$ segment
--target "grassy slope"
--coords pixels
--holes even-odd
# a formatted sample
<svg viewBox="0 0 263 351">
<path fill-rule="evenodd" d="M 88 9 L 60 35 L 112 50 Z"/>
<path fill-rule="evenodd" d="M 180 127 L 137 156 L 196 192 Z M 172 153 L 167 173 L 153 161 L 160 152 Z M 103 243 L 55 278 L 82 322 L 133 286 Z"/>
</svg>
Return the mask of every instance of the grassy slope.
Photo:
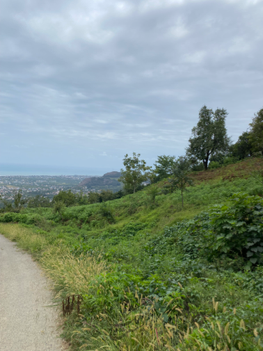
<svg viewBox="0 0 263 351">
<path fill-rule="evenodd" d="M 253 171 L 257 168 L 262 167 L 262 159 L 248 159 L 239 163 L 215 170 L 193 173 L 192 176 L 195 182 L 195 186 L 188 189 L 188 191 L 185 195 L 185 205 L 182 212 L 180 195 L 178 192 L 168 195 L 160 195 L 156 197 L 157 207 L 150 206 L 150 200 L 146 189 L 135 194 L 126 196 L 121 199 L 110 201 L 110 206 L 117 222 L 116 226 L 119 227 L 130 221 L 148 221 L 157 220 L 157 225 L 156 230 L 162 229 L 166 225 L 170 225 L 179 220 L 190 218 L 212 204 L 225 200 L 235 192 L 242 191 L 249 191 L 259 186 L 253 178 L 248 179 Z M 70 212 L 77 218 L 81 218 L 80 213 L 96 212 L 99 208 L 99 204 L 84 206 L 77 206 L 67 209 L 65 215 L 65 219 Z M 48 219 L 53 218 L 52 213 L 52 209 L 27 209 L 24 213 L 39 213 Z M 106 224 L 94 222 L 91 226 L 82 227 L 92 232 L 95 232 Z M 161 189 L 166 182 L 163 181 L 155 185 Z M 66 226 L 71 224 L 75 225 L 77 221 L 65 222 Z M 89 218 L 93 221 L 99 218 Z M 83 224 L 80 219 L 79 226 Z"/>
<path fill-rule="evenodd" d="M 22 229 L 19 225 L 1 224 L 0 230 L 12 239 L 18 241 L 23 248 L 28 249 L 35 254 L 57 284 L 57 289 L 62 297 L 70 293 L 79 293 L 86 296 L 82 312 L 84 317 L 78 318 L 74 315 L 66 319 L 65 336 L 72 339 L 72 344 L 76 349 L 91 350 L 106 346 L 113 350 L 134 350 L 178 349 L 209 349 L 197 344 L 201 342 L 211 346 L 212 340 L 216 340 L 218 349 L 223 350 L 232 343 L 233 349 L 258 350 L 262 349 L 252 327 L 253 321 L 262 325 L 262 321 L 255 311 L 260 311 L 262 302 L 259 298 L 259 288 L 252 290 L 252 280 L 262 276 L 260 272 L 248 274 L 226 270 L 215 271 L 200 261 L 187 261 L 171 246 L 171 242 L 163 240 L 165 227 L 169 227 L 183 220 L 192 218 L 214 204 L 224 202 L 234 193 L 243 191 L 253 194 L 261 186 L 256 179 L 250 177 L 252 171 L 263 165 L 262 159 L 250 159 L 212 171 L 194 173 L 195 186 L 190 188 L 185 197 L 185 207 L 182 211 L 180 194 L 158 195 L 155 203 L 150 203 L 150 197 L 145 190 L 108 203 L 106 208 L 99 204 L 67 208 L 62 216 L 53 214 L 51 209 L 27 209 L 16 220 L 29 223 L 28 217 L 37 225 L 24 224 Z M 167 317 L 156 311 L 152 304 L 143 303 L 139 298 L 136 304 L 135 292 L 127 293 L 136 283 L 139 291 L 152 302 L 155 295 L 170 302 L 171 288 L 174 299 L 178 302 L 174 306 L 183 312 L 171 313 L 168 325 L 181 326 L 181 332 L 174 333 L 162 323 Z M 204 322 L 205 315 L 218 320 L 224 327 L 231 321 L 233 342 L 227 342 L 227 334 L 218 338 L 210 322 Z M 195 323 L 204 324 L 209 332 L 203 339 Z M 249 325 L 249 335 L 242 333 L 242 322 L 244 318 Z M 137 320 L 130 318 L 134 310 L 141 314 L 141 319 Z M 232 311 L 235 306 L 239 311 L 235 321 Z M 181 290 L 176 290 L 173 281 L 183 286 Z M 183 333 L 189 334 L 184 342 L 180 341 Z M 109 209 L 115 220 L 114 224 L 109 214 Z M 238 333 L 242 334 L 240 341 L 236 340 Z M 156 185 L 161 189 L 165 181 Z M 215 301 L 220 301 L 221 309 L 217 306 Z M 99 274 L 104 274 L 102 282 Z M 125 313 L 124 305 L 129 307 Z M 98 283 L 101 288 L 98 294 Z M 187 326 L 193 329 L 188 331 Z"/>
</svg>

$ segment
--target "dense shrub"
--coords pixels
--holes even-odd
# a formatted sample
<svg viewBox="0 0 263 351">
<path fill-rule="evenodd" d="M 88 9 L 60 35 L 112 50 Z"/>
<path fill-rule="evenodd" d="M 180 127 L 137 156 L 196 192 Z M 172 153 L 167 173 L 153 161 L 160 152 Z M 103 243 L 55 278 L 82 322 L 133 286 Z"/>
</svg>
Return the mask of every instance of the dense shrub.
<svg viewBox="0 0 263 351">
<path fill-rule="evenodd" d="M 104 203 L 102 203 L 99 208 L 98 212 L 101 216 L 101 217 L 106 219 L 109 223 L 115 223 L 115 219 L 113 213 L 113 212 L 108 204 Z"/>
<path fill-rule="evenodd" d="M 15 222 L 26 223 L 29 216 L 18 213 L 12 212 L 8 212 L 10 213 L 5 213 L 4 215 L 0 216 L 0 222 L 6 223 L 11 222 Z"/>
<path fill-rule="evenodd" d="M 149 256 L 172 254 L 172 252 L 183 255 L 181 260 L 195 260 L 199 258 L 207 260 L 213 263 L 218 263 L 222 266 L 228 266 L 233 268 L 233 263 L 239 270 L 241 266 L 246 268 L 262 263 L 263 243 L 263 200 L 257 196 L 252 196 L 242 193 L 231 195 L 230 201 L 224 204 L 212 207 L 210 211 L 202 213 L 191 220 L 180 222 L 174 226 L 165 228 L 164 233 L 151 239 L 144 245 L 144 249 Z M 230 264 L 229 260 L 236 261 Z"/>
<path fill-rule="evenodd" d="M 234 259 L 240 255 L 248 265 L 257 264 L 261 262 L 261 260 L 263 249 L 263 200 L 257 196 L 250 196 L 246 194 L 239 193 L 232 196 L 230 203 L 226 205 L 219 205 L 214 207 L 210 214 L 210 221 L 211 227 L 204 236 L 205 240 L 204 241 L 205 250 L 210 259 L 215 257 L 226 258 L 226 257 Z"/>
</svg>

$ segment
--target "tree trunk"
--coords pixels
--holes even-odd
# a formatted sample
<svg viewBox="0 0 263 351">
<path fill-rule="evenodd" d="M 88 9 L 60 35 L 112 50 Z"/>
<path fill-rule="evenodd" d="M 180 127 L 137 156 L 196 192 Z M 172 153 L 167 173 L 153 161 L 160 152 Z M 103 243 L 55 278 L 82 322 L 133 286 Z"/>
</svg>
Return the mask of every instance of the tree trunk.
<svg viewBox="0 0 263 351">
<path fill-rule="evenodd" d="M 208 168 L 209 153 L 207 153 L 207 155 L 205 159 L 203 161 L 204 169 L 207 170 Z"/>
<path fill-rule="evenodd" d="M 184 208 L 183 195 L 183 191 L 181 191 L 182 203 L 182 208 Z"/>
</svg>

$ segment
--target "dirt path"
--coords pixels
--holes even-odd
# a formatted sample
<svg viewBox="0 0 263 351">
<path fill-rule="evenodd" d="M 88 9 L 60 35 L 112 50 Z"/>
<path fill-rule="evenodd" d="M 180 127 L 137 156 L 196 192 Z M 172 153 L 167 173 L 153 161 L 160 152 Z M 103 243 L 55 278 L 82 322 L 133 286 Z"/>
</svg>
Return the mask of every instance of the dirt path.
<svg viewBox="0 0 263 351">
<path fill-rule="evenodd" d="M 52 297 L 51 293 L 48 289 L 48 282 L 37 265 L 28 254 L 24 253 L 16 248 L 16 245 L 0 235 L 0 351 L 56 351 L 65 350 L 61 340 L 57 331 L 57 313 L 54 307 L 50 307 L 52 304 Z"/>
</svg>

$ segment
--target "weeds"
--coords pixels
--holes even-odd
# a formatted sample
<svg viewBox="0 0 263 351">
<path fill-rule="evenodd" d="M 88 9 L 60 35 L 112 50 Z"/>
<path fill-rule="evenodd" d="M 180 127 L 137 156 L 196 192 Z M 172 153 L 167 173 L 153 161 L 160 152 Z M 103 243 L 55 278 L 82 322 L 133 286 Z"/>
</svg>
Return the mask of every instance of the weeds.
<svg viewBox="0 0 263 351">
<path fill-rule="evenodd" d="M 26 209 L 19 213 L 6 213 L 0 216 L 0 232 L 18 243 L 20 247 L 33 253 L 54 283 L 57 301 L 71 307 L 72 299 L 67 305 L 68 297 L 78 295 L 82 300 L 80 312 L 73 308 L 72 313 L 64 316 L 64 337 L 71 342 L 72 350 L 134 350 L 143 351 L 170 350 L 175 351 L 214 350 L 263 351 L 263 275 L 261 256 L 261 240 L 250 245 L 250 231 L 254 239 L 260 239 L 262 235 L 262 216 L 261 199 L 251 195 L 262 185 L 257 177 L 246 179 L 253 165 L 253 159 L 208 172 L 199 172 L 194 175 L 196 187 L 189 189 L 182 211 L 180 191 L 166 195 L 158 194 L 164 182 L 132 195 L 108 203 L 63 208 L 63 213 L 53 212 L 52 208 Z M 232 195 L 240 191 L 251 194 L 237 197 Z M 148 206 L 149 200 L 155 203 L 157 195 L 158 206 Z M 225 204 L 217 207 L 210 207 L 219 203 Z M 252 262 L 252 267 L 247 266 L 248 260 Z M 249 258 L 257 258 L 254 264 Z M 251 250 L 244 251 L 247 244 Z"/>
</svg>

